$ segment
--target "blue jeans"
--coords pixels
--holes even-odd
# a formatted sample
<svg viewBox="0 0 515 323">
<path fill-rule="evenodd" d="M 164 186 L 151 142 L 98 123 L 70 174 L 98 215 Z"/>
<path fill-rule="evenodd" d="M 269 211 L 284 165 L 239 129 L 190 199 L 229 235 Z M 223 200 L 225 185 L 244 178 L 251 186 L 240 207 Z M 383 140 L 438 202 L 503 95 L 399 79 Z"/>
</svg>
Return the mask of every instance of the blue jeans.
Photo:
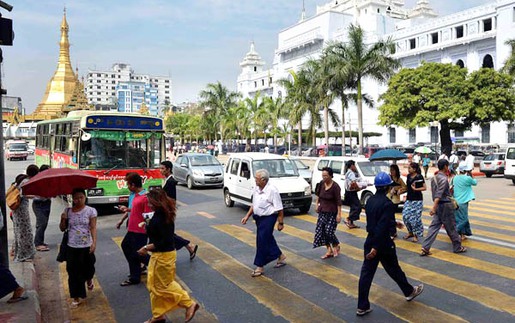
<svg viewBox="0 0 515 323">
<path fill-rule="evenodd" d="M 46 200 L 42 201 L 34 200 L 32 204 L 32 208 L 34 212 L 36 219 L 36 230 L 35 234 L 34 241 L 35 246 L 39 246 L 44 245 L 44 237 L 45 233 L 48 223 L 50 214 L 51 206 L 51 200 Z"/>
</svg>

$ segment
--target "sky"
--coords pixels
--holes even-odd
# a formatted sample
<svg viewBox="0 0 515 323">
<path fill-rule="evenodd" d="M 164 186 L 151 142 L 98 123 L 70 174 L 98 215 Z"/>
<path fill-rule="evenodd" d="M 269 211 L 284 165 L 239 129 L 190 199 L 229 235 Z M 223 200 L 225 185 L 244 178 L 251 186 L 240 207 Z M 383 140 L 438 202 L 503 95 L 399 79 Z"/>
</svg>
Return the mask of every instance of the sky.
<svg viewBox="0 0 515 323">
<path fill-rule="evenodd" d="M 251 40 L 255 42 L 256 49 L 269 67 L 272 62 L 279 31 L 299 21 L 303 0 L 85 0 L 56 1 L 52 0 L 4 0 L 15 8 L 10 13 L 0 8 L 3 17 L 12 19 L 15 37 L 13 46 L 3 46 L 2 82 L 8 96 L 21 96 L 26 113 L 31 113 L 42 99 L 48 82 L 55 72 L 59 50 L 60 25 L 65 4 L 69 29 L 70 50 L 72 65 L 78 68 L 80 76 L 85 76 L 89 70 L 109 70 L 114 62 L 129 63 L 136 73 L 157 76 L 170 76 L 172 80 L 172 102 L 197 101 L 198 94 L 207 84 L 219 81 L 231 90 L 236 90 L 236 78 L 240 72 L 239 64 L 249 49 Z M 494 1 L 490 0 L 430 0 L 430 4 L 441 16 Z M 329 0 L 305 0 L 306 16 L 315 15 L 317 5 L 325 4 Z M 405 8 L 412 8 L 418 0 L 405 0 Z"/>
</svg>

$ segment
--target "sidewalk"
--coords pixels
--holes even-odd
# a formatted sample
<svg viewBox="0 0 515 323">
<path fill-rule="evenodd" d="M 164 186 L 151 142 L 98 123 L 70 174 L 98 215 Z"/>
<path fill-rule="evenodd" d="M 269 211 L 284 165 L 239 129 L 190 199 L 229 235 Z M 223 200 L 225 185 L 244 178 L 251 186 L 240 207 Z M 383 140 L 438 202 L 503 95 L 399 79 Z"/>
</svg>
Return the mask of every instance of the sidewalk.
<svg viewBox="0 0 515 323">
<path fill-rule="evenodd" d="M 9 268 L 16 279 L 19 285 L 23 287 L 29 299 L 12 304 L 6 304 L 7 300 L 13 295 L 10 294 L 0 300 L 0 322 L 11 323 L 24 323 L 41 322 L 41 312 L 38 291 L 38 283 L 34 265 L 34 262 L 24 262 L 18 263 L 11 261 L 9 265 Z"/>
</svg>

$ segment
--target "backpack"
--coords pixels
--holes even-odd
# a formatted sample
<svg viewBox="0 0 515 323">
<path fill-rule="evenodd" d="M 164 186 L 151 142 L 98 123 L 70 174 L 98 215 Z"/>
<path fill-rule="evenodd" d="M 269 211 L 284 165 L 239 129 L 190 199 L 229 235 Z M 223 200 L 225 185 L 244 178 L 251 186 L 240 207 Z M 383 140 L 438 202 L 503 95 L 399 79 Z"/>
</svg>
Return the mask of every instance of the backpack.
<svg viewBox="0 0 515 323">
<path fill-rule="evenodd" d="M 20 190 L 16 184 L 12 184 L 9 188 L 6 193 L 6 203 L 8 207 L 12 210 L 14 210 L 18 209 L 21 203 L 21 194 Z"/>
</svg>

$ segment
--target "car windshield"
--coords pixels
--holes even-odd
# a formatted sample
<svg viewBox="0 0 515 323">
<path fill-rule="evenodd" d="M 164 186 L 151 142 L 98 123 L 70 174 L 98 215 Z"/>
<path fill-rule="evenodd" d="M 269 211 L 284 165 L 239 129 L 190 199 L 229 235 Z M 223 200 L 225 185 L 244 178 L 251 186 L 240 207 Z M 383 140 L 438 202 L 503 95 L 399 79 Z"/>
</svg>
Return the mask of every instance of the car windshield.
<svg viewBox="0 0 515 323">
<path fill-rule="evenodd" d="M 294 162 L 297 168 L 300 169 L 308 169 L 308 165 L 307 167 L 302 161 L 298 160 L 294 160 Z"/>
<path fill-rule="evenodd" d="M 18 143 L 20 144 L 12 144 L 9 146 L 9 150 L 14 151 L 23 151 L 27 150 L 27 145 L 22 143 Z"/>
<path fill-rule="evenodd" d="M 216 166 L 221 165 L 219 161 L 211 155 L 198 155 L 196 156 L 191 156 L 190 158 L 192 167 L 193 166 Z"/>
<path fill-rule="evenodd" d="M 486 161 L 490 161 L 494 160 L 499 159 L 499 155 L 496 155 L 492 154 L 487 156 L 483 159 Z"/>
<path fill-rule="evenodd" d="M 292 160 L 286 159 L 267 159 L 265 160 L 257 160 L 252 162 L 253 166 L 254 172 L 260 169 L 266 169 L 269 173 L 271 178 L 286 177 L 297 177 L 299 176 L 297 168 Z"/>
<path fill-rule="evenodd" d="M 363 176 L 373 176 L 377 175 L 381 171 L 389 173 L 389 166 L 388 162 L 384 161 L 365 161 L 363 162 L 357 162 L 363 174 Z"/>
</svg>

